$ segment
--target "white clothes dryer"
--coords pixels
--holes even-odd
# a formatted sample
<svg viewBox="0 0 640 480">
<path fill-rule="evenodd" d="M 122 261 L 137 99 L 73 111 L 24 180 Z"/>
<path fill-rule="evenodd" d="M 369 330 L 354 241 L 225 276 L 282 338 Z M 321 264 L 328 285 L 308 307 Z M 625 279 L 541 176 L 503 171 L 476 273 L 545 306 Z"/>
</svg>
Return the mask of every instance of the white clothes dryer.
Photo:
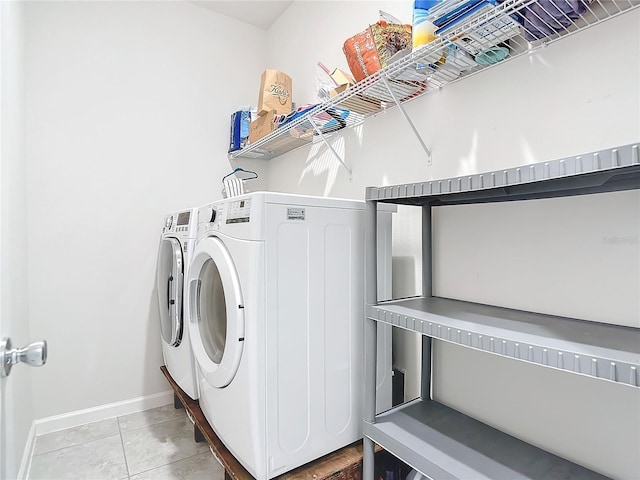
<svg viewBox="0 0 640 480">
<path fill-rule="evenodd" d="M 212 203 L 200 209 L 198 239 L 189 271 L 187 286 L 187 310 L 192 346 L 197 366 L 201 408 L 210 425 L 238 461 L 258 480 L 270 479 L 360 439 L 362 435 L 364 276 L 364 202 L 316 197 L 257 192 Z M 380 336 L 379 390 L 384 391 L 381 411 L 391 406 L 391 328 Z M 390 271 L 390 249 L 389 258 L 379 267 Z M 389 227 L 392 214 L 387 212 Z"/>
<path fill-rule="evenodd" d="M 162 349 L 166 368 L 175 382 L 193 399 L 198 399 L 197 379 L 194 360 L 190 343 L 189 330 L 185 322 L 183 295 L 186 277 L 197 237 L 198 219 L 198 208 L 191 209 L 166 215 L 159 248 L 156 275 L 156 281 L 161 329 Z"/>
</svg>

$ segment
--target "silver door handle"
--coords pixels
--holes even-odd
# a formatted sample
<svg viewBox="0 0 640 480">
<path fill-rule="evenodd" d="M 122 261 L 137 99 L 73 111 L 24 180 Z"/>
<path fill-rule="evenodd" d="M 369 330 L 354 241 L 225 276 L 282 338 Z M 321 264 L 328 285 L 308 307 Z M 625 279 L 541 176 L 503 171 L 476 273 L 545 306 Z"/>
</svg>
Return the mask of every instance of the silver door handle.
<svg viewBox="0 0 640 480">
<path fill-rule="evenodd" d="M 9 375 L 13 366 L 19 363 L 25 363 L 31 366 L 42 366 L 46 363 L 47 357 L 47 344 L 46 340 L 34 342 L 22 348 L 12 348 L 11 338 L 5 337 L 0 342 L 0 377 L 5 377 Z"/>
</svg>

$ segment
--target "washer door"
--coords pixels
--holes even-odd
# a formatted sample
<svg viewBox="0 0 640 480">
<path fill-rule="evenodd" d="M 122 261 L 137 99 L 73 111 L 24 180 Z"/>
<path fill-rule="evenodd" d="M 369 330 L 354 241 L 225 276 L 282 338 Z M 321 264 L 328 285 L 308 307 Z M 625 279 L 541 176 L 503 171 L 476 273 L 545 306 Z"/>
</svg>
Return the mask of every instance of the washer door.
<svg viewBox="0 0 640 480">
<path fill-rule="evenodd" d="M 188 307 L 192 348 L 201 370 L 208 384 L 220 388 L 227 386 L 233 379 L 237 371 L 243 350 L 245 329 L 244 306 L 240 283 L 234 263 L 227 249 L 221 240 L 215 237 L 210 237 L 198 242 L 189 271 L 188 282 Z"/>
<path fill-rule="evenodd" d="M 182 317 L 183 273 L 183 257 L 180 242 L 175 238 L 166 237 L 162 239 L 159 247 L 156 284 L 158 294 L 162 339 L 171 346 L 177 346 L 181 343 L 183 330 Z"/>
</svg>

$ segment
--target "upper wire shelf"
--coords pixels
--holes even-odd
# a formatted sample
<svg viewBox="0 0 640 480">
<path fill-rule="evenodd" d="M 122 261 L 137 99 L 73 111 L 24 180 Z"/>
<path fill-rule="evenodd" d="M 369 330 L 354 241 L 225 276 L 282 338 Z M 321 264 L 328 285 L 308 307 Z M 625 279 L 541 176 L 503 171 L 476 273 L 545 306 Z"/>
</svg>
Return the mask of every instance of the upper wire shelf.
<svg viewBox="0 0 640 480">
<path fill-rule="evenodd" d="M 402 57 L 338 95 L 316 106 L 297 119 L 278 128 L 270 134 L 240 150 L 229 153 L 229 160 L 240 158 L 259 158 L 267 160 L 309 144 L 324 134 L 319 126 L 328 111 L 344 113 L 348 109 L 343 128 L 349 128 L 362 124 L 365 119 L 384 110 L 411 100 L 514 58 L 639 7 L 640 0 L 578 0 L 572 3 L 582 5 L 583 13 L 565 11 L 568 0 L 506 0 L 487 12 L 462 21 L 442 33 L 432 42 Z M 489 60 L 479 62 L 473 59 L 473 52 L 500 51 L 508 50 L 508 56 L 501 61 Z M 450 62 L 445 54 L 454 47 L 464 53 Z M 459 0 L 444 0 L 453 3 Z"/>
</svg>

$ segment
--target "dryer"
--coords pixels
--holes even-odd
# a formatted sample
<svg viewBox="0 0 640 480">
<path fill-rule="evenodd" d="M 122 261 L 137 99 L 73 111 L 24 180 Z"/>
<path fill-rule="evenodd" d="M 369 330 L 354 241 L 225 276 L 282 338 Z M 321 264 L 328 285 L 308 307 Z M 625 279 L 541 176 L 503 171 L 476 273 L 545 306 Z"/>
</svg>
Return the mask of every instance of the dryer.
<svg viewBox="0 0 640 480">
<path fill-rule="evenodd" d="M 193 399 L 198 399 L 198 393 L 195 363 L 191 349 L 189 330 L 185 322 L 184 307 L 184 283 L 196 240 L 198 225 L 198 208 L 194 208 L 166 215 L 160 241 L 156 274 L 156 282 L 161 330 L 161 336 L 163 355 L 166 367 L 171 376 L 184 392 Z"/>
<path fill-rule="evenodd" d="M 187 308 L 192 346 L 197 366 L 201 408 L 210 425 L 233 455 L 258 480 L 270 479 L 362 438 L 363 352 L 364 202 L 329 198 L 257 192 L 216 202 L 200 209 L 198 238 L 187 280 Z M 391 331 L 379 335 L 381 347 L 379 371 L 380 411 L 391 406 Z M 390 269 L 390 235 L 388 260 L 380 262 L 381 268 Z M 386 212 L 389 226 L 392 213 Z"/>
</svg>

